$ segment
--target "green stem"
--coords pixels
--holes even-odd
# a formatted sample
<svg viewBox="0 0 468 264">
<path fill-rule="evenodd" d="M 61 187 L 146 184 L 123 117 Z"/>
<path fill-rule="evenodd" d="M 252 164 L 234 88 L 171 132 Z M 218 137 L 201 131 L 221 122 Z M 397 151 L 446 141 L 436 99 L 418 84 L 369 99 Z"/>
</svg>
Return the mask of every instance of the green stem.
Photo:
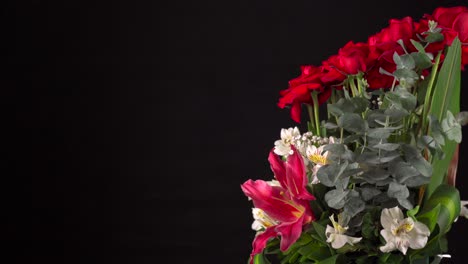
<svg viewBox="0 0 468 264">
<path fill-rule="evenodd" d="M 307 104 L 307 108 L 310 120 L 310 125 L 312 126 L 312 130 L 315 130 L 315 124 L 313 110 L 312 106 Z M 311 130 L 308 131 L 312 132 Z"/>
<path fill-rule="evenodd" d="M 395 85 L 396 83 L 396 77 L 394 77 L 394 78 L 391 89 L 392 93 L 394 90 Z"/>
<path fill-rule="evenodd" d="M 353 97 L 355 97 L 359 95 L 360 94 L 357 88 L 355 83 L 355 79 L 353 78 L 349 80 L 349 83 L 352 91 Z"/>
<path fill-rule="evenodd" d="M 313 104 L 314 112 L 315 126 L 317 134 L 316 135 L 320 137 L 321 133 L 320 128 L 319 111 L 319 105 L 317 93 L 318 92 L 314 91 L 311 93 Z"/>
<path fill-rule="evenodd" d="M 435 63 L 431 72 L 431 73 L 426 93 L 423 110 L 423 113 L 421 117 L 422 119 L 422 124 L 420 128 L 419 135 L 421 132 L 421 130 L 426 132 L 429 130 L 425 127 L 427 126 L 427 121 L 428 115 L 430 108 L 430 104 L 432 92 L 432 90 L 435 78 L 436 75 L 438 70 L 441 54 L 441 52 L 439 52 L 435 60 Z"/>
<path fill-rule="evenodd" d="M 362 80 L 361 79 L 357 79 L 358 90 L 361 96 L 365 95 L 364 94 L 364 90 L 361 83 Z"/>
<path fill-rule="evenodd" d="M 343 128 L 340 128 L 340 142 L 342 145 L 343 141 L 343 136 L 344 132 Z"/>
</svg>

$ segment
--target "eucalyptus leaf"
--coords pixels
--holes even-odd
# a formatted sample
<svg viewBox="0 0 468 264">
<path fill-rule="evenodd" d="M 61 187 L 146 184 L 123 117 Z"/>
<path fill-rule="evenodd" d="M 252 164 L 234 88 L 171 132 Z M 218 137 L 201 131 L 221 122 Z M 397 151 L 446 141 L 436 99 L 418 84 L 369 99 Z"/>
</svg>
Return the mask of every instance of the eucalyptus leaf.
<svg viewBox="0 0 468 264">
<path fill-rule="evenodd" d="M 432 167 L 430 163 L 422 157 L 421 153 L 417 148 L 413 146 L 408 144 L 404 144 L 403 146 L 402 144 L 402 149 L 405 155 L 406 160 L 423 175 L 429 178 L 432 174 Z"/>
<path fill-rule="evenodd" d="M 411 52 L 411 56 L 415 62 L 416 68 L 423 70 L 423 69 L 427 69 L 431 67 L 432 67 L 432 62 L 430 58 L 424 53 L 413 52 L 412 54 Z"/>
<path fill-rule="evenodd" d="M 439 42 L 443 40 L 444 38 L 443 34 L 434 32 L 427 32 L 427 36 L 425 37 L 425 41 L 429 43 Z"/>
<path fill-rule="evenodd" d="M 349 163 L 345 162 L 341 164 L 329 164 L 321 167 L 317 172 L 317 177 L 323 185 L 324 185 L 328 187 L 332 187 L 334 186 L 341 175 L 346 168 L 348 164 Z"/>
<path fill-rule="evenodd" d="M 410 164 L 406 162 L 401 161 L 390 163 L 389 170 L 393 176 L 399 183 L 403 183 L 409 179 L 410 178 L 420 175 L 420 172 L 416 169 Z"/>
<path fill-rule="evenodd" d="M 444 132 L 448 139 L 454 141 L 458 143 L 461 143 L 462 138 L 462 134 L 461 127 L 460 123 L 458 122 L 450 111 L 447 111 L 447 114 L 445 119 L 443 119 L 442 124 L 441 124 L 443 132 Z"/>
<path fill-rule="evenodd" d="M 421 43 L 418 42 L 412 39 L 410 39 L 410 41 L 420 54 L 421 53 L 425 53 L 425 50 Z"/>
<path fill-rule="evenodd" d="M 394 143 L 380 143 L 371 147 L 387 151 L 394 151 L 400 147 L 400 144 Z"/>
<path fill-rule="evenodd" d="M 406 68 L 399 68 L 401 69 L 397 69 L 393 74 L 398 80 L 401 86 L 408 88 L 413 87 L 416 82 L 419 78 L 419 75 L 413 70 Z"/>
<path fill-rule="evenodd" d="M 353 113 L 344 113 L 338 120 L 338 126 L 350 132 L 355 133 L 363 133 L 367 130 L 367 125 L 366 121 L 362 119 L 362 118 L 359 114 Z"/>
<path fill-rule="evenodd" d="M 365 202 L 369 201 L 373 198 L 383 192 L 380 191 L 380 190 L 374 187 L 364 187 L 360 188 L 360 190 L 361 196 Z"/>
<path fill-rule="evenodd" d="M 365 208 L 365 204 L 363 200 L 358 196 L 359 197 L 352 197 L 348 199 L 347 200 L 344 206 L 344 212 L 350 216 L 353 217 L 357 215 L 358 213 L 362 212 Z"/>
<path fill-rule="evenodd" d="M 405 54 L 400 56 L 397 52 L 394 52 L 393 57 L 393 59 L 397 67 L 397 69 L 407 69 L 411 70 L 415 68 L 415 62 L 413 58 L 409 54 Z"/>
<path fill-rule="evenodd" d="M 408 188 L 404 185 L 394 182 L 393 182 L 389 184 L 389 185 L 387 193 L 389 197 L 395 198 L 398 199 L 406 199 L 408 196 L 409 198 L 409 192 Z"/>
<path fill-rule="evenodd" d="M 400 205 L 406 209 L 409 210 L 413 209 L 413 205 L 408 199 L 404 198 L 399 198 L 397 199 Z"/>
<path fill-rule="evenodd" d="M 468 124 L 468 111 L 461 111 L 463 112 L 459 112 L 456 116 L 456 120 L 460 123 L 460 125 L 464 126 Z"/>
<path fill-rule="evenodd" d="M 345 198 L 347 195 L 349 191 L 347 190 L 334 189 L 326 193 L 324 198 L 329 207 L 336 209 L 340 209 L 344 207 L 345 203 Z"/>
</svg>

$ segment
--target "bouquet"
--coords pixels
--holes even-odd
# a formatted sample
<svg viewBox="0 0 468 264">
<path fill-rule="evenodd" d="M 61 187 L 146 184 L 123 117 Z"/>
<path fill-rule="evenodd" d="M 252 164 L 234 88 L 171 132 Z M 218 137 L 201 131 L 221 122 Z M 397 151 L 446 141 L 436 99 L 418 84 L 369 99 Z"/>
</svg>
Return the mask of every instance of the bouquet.
<svg viewBox="0 0 468 264">
<path fill-rule="evenodd" d="M 290 108 L 292 119 L 301 124 L 301 112 L 308 113 L 307 130 L 303 133 L 296 127 L 282 130 L 268 158 L 273 176 L 270 181 L 249 180 L 241 185 L 242 191 L 254 204 L 252 229 L 256 231 L 249 263 L 269 263 L 274 260 L 283 263 L 438 263 L 448 250 L 446 235 L 460 215 L 468 215 L 455 184 L 458 158 L 458 146 L 462 139 L 461 127 L 468 122 L 467 112 L 460 111 L 460 72 L 468 62 L 468 7 L 441 7 L 416 22 L 410 17 L 390 20 L 389 26 L 369 38 L 366 43 L 348 43 L 319 66 L 302 66 L 300 76 L 290 81 L 288 89 L 280 91 L 279 108 Z"/>
</svg>

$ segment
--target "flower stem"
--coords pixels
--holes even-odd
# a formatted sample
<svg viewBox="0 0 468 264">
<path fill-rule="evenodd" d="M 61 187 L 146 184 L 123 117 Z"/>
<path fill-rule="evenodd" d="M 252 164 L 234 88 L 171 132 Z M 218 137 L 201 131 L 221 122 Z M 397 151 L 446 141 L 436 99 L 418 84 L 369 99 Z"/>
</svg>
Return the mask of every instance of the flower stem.
<svg viewBox="0 0 468 264">
<path fill-rule="evenodd" d="M 359 96 L 360 94 L 357 87 L 356 86 L 355 82 L 355 78 L 353 78 L 349 80 L 349 83 L 352 91 L 353 97 Z"/>
<path fill-rule="evenodd" d="M 317 134 L 317 136 L 319 136 L 320 138 L 321 133 L 320 128 L 319 111 L 319 105 L 317 93 L 318 92 L 314 91 L 311 93 L 313 104 L 314 112 L 315 126 Z"/>
<path fill-rule="evenodd" d="M 311 133 L 314 129 L 315 131 L 315 123 L 314 118 L 313 109 L 311 105 L 307 104 L 307 108 L 310 120 L 310 126 L 309 130 Z"/>
<path fill-rule="evenodd" d="M 433 85 L 434 83 L 435 77 L 437 73 L 441 55 L 441 52 L 439 52 L 435 60 L 435 62 L 432 70 L 431 73 L 426 93 L 423 110 L 422 119 L 422 124 L 419 131 L 421 134 L 421 130 L 426 133 L 429 131 L 426 127 L 427 120 L 428 116 L 427 116 L 430 109 L 430 104 L 432 92 Z"/>
</svg>

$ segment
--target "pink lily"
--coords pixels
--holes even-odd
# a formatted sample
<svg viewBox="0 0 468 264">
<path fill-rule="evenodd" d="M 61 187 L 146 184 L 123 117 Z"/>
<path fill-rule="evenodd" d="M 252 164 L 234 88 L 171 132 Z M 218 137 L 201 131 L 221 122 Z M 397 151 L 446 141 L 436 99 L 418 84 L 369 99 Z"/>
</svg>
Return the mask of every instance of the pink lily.
<svg viewBox="0 0 468 264">
<path fill-rule="evenodd" d="M 300 236 L 302 232 L 302 226 L 309 223 L 315 219 L 310 207 L 309 201 L 316 198 L 306 191 L 307 178 L 305 172 L 305 167 L 302 158 L 296 149 L 293 149 L 294 153 L 284 162 L 271 151 L 269 158 L 271 168 L 281 186 L 273 186 L 262 180 L 258 180 L 254 181 L 250 180 L 246 181 L 241 187 L 246 196 L 252 199 L 254 206 L 264 211 L 270 217 L 275 220 L 277 224 L 265 226 L 265 230 L 257 234 L 253 242 L 253 249 L 251 254 L 250 263 L 253 263 L 253 257 L 263 251 L 269 239 L 279 235 L 281 238 L 280 249 L 285 252 Z"/>
</svg>

